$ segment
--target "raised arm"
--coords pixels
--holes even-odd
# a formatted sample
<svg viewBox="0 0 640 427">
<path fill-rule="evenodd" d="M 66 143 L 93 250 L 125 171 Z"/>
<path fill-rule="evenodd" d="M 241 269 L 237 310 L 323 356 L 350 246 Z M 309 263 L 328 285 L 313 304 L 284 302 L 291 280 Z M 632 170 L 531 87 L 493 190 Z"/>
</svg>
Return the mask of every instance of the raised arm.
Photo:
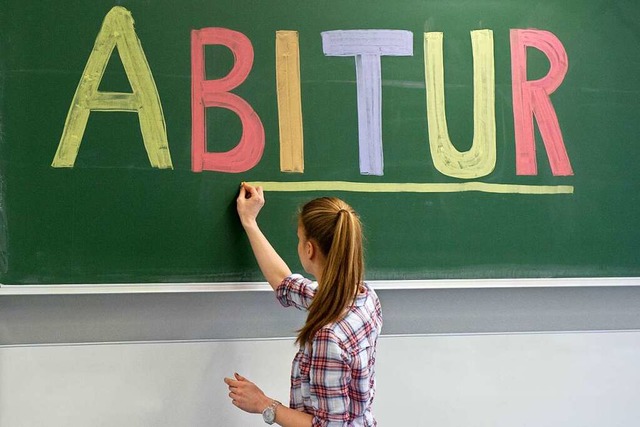
<svg viewBox="0 0 640 427">
<path fill-rule="evenodd" d="M 246 183 L 242 183 L 237 201 L 237 210 L 243 227 L 249 239 L 254 255 L 263 274 L 268 282 L 274 290 L 278 287 L 285 277 L 289 276 L 291 272 L 288 266 L 271 245 L 260 229 L 257 222 L 257 217 L 265 202 L 263 191 L 261 187 L 254 187 Z"/>
</svg>

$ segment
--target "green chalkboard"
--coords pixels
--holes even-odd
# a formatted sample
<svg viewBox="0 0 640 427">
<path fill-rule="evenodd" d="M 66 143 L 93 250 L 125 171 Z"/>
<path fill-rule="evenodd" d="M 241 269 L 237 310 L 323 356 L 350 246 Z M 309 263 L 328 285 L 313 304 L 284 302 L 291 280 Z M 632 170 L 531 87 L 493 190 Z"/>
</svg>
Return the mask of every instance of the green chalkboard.
<svg viewBox="0 0 640 427">
<path fill-rule="evenodd" d="M 148 1 L 41 1 L 5 0 L 0 7 L 0 283 L 18 284 L 194 282 L 251 281 L 262 279 L 235 213 L 235 199 L 240 181 L 265 183 L 267 202 L 261 218 L 264 231 L 293 268 L 299 268 L 296 253 L 295 210 L 305 200 L 327 194 L 344 198 L 360 212 L 366 228 L 368 279 L 391 279 L 640 276 L 640 78 L 640 3 L 632 0 L 377 1 L 222 0 Z M 303 148 L 303 172 L 280 161 L 281 149 L 287 146 L 280 128 L 303 130 L 303 143 L 295 139 L 292 147 Z M 212 88 L 242 62 L 251 68 L 234 88 Z M 191 154 L 198 135 L 205 141 L 198 153 L 223 153 L 222 171 Z M 206 42 L 230 30 L 233 44 L 246 37 L 254 57 L 248 61 L 246 48 Z M 450 145 L 438 139 L 437 109 L 445 108 Z M 296 49 L 280 55 L 277 50 L 278 33 L 297 41 Z M 245 119 L 221 100 L 220 92 L 230 92 L 246 114 Z M 234 160 L 228 156 L 243 137 L 253 146 Z M 535 152 L 526 152 L 526 126 L 532 123 Z M 82 108 L 91 110 L 84 129 L 75 127 Z M 474 85 L 484 87 L 483 104 L 474 106 Z M 479 52 L 472 53 L 472 34 L 485 38 Z M 100 80 L 82 77 L 89 63 L 97 70 Z M 111 12 L 112 32 L 96 42 Z M 438 33 L 442 33 L 442 67 L 437 66 Z M 487 142 L 473 142 L 481 127 L 488 132 Z M 92 52 L 101 51 L 106 60 L 103 71 Z M 496 112 L 474 124 L 474 112 Z M 69 164 L 74 139 L 80 143 L 75 160 Z M 127 32 L 127 16 L 133 20 L 134 39 Z M 198 51 L 205 65 L 192 64 Z M 444 88 L 443 100 L 437 101 L 437 88 Z M 111 53 L 108 43 L 122 42 Z M 383 154 L 374 150 L 379 138 Z"/>
</svg>

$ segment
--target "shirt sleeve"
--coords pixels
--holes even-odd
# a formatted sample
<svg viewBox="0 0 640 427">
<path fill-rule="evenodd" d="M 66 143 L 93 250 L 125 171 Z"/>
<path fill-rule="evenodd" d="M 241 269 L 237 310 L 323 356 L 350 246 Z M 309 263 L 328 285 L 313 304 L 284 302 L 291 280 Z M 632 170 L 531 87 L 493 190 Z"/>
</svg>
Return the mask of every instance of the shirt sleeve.
<svg viewBox="0 0 640 427">
<path fill-rule="evenodd" d="M 292 274 L 284 279 L 280 285 L 276 289 L 276 297 L 281 304 L 285 307 L 293 306 L 301 310 L 307 310 L 312 301 L 317 289 L 317 283 L 305 278 L 299 274 Z"/>
<path fill-rule="evenodd" d="M 342 347 L 334 332 L 329 329 L 321 329 L 317 334 L 312 343 L 312 351 L 309 375 L 310 385 L 311 404 L 316 409 L 312 423 L 312 427 L 343 427 L 348 425 L 350 417 L 350 399 L 348 391 L 348 386 L 351 380 L 351 372 L 346 353 Z"/>
</svg>

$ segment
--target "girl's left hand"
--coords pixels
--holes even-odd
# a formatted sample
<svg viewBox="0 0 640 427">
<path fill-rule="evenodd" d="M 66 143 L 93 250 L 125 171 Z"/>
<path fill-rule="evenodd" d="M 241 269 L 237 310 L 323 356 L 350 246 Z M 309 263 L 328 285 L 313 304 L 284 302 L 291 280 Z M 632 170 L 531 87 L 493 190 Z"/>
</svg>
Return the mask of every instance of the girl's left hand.
<svg viewBox="0 0 640 427">
<path fill-rule="evenodd" d="M 268 398 L 255 384 L 243 377 L 237 373 L 235 373 L 233 378 L 225 378 L 224 381 L 228 386 L 230 391 L 229 396 L 231 398 L 234 405 L 243 410 L 250 413 L 260 413 L 272 403 L 272 399 Z"/>
<path fill-rule="evenodd" d="M 254 187 L 247 183 L 243 182 L 240 188 L 239 194 L 236 200 L 237 211 L 243 226 L 252 225 L 256 223 L 258 215 L 265 203 L 264 194 L 262 187 Z"/>
</svg>

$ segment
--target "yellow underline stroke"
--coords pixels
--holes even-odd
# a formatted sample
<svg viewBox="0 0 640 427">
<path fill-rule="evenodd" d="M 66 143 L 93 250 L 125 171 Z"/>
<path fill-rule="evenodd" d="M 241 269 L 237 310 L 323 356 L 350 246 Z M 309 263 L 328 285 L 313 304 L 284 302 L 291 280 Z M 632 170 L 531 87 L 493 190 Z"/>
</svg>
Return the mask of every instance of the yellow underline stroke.
<svg viewBox="0 0 640 427">
<path fill-rule="evenodd" d="M 415 193 L 446 193 L 475 191 L 480 192 L 506 194 L 535 194 L 539 195 L 552 194 L 573 194 L 574 186 L 563 186 L 500 184 L 477 182 L 453 183 L 371 183 L 336 181 L 308 181 L 306 182 L 250 182 L 254 186 L 261 186 L 265 191 L 280 192 L 331 191 L 386 193 L 408 192 Z"/>
</svg>

